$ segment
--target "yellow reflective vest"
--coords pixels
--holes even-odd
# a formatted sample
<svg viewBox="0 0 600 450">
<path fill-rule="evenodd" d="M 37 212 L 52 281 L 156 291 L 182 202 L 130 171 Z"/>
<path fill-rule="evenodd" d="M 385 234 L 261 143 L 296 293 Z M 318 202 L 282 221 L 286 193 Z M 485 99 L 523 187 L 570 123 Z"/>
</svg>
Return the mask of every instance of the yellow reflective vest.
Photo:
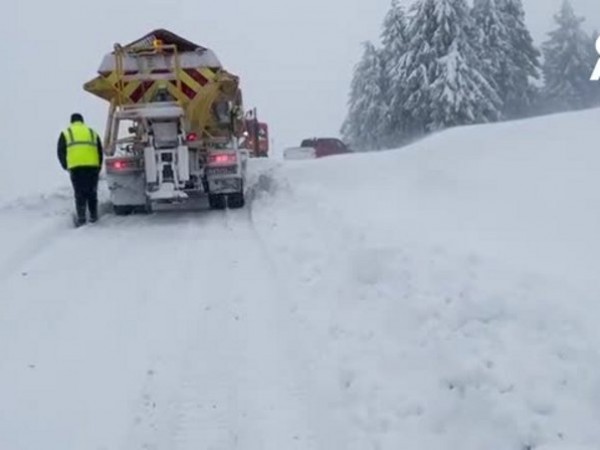
<svg viewBox="0 0 600 450">
<path fill-rule="evenodd" d="M 101 167 L 99 151 L 97 144 L 97 134 L 91 128 L 80 122 L 76 122 L 63 132 L 66 144 L 66 151 L 67 169 L 71 169 L 79 167 Z"/>
</svg>

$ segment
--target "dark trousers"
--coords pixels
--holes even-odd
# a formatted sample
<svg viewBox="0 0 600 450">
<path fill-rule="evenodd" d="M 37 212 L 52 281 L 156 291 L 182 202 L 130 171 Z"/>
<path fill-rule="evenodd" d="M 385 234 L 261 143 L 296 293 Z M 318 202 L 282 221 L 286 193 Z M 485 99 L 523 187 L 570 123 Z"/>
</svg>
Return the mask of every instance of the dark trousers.
<svg viewBox="0 0 600 450">
<path fill-rule="evenodd" d="M 74 189 L 77 216 L 79 221 L 86 221 L 86 210 L 89 210 L 91 219 L 97 219 L 98 215 L 98 210 L 97 189 L 100 169 L 93 167 L 81 167 L 70 170 L 71 181 Z"/>
</svg>

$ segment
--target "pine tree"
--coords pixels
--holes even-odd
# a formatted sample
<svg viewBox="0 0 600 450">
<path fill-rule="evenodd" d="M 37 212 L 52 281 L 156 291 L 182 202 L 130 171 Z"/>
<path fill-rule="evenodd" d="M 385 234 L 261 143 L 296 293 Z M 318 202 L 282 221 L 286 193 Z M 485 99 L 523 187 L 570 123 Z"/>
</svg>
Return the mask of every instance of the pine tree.
<svg viewBox="0 0 600 450">
<path fill-rule="evenodd" d="M 530 80 L 539 78 L 540 62 L 539 64 L 540 52 L 536 48 L 530 33 L 525 23 L 525 14 L 521 0 L 496 0 L 497 8 L 504 28 L 508 33 L 508 38 L 503 56 L 500 61 L 498 74 L 495 80 L 504 105 L 504 115 L 508 118 L 519 118 L 531 115 L 533 106 L 536 102 L 536 89 Z"/>
<path fill-rule="evenodd" d="M 549 38 L 543 45 L 544 62 L 543 71 L 545 81 L 544 96 L 550 111 L 561 111 L 581 109 L 592 106 L 597 98 L 593 85 L 590 81 L 590 71 L 596 56 L 590 37 L 580 28 L 585 19 L 576 16 L 574 11 L 568 0 L 564 0 L 561 9 L 554 17 L 557 28 L 549 33 Z"/>
<path fill-rule="evenodd" d="M 356 66 L 349 97 L 349 110 L 348 115 L 342 127 L 342 134 L 345 140 L 354 148 L 365 151 L 381 149 L 385 147 L 384 131 L 387 112 L 384 90 L 385 78 L 384 67 L 380 52 L 375 47 L 372 43 L 368 42 L 364 44 L 364 50 L 361 61 Z"/>
<path fill-rule="evenodd" d="M 384 90 L 388 112 L 384 132 L 386 142 L 388 147 L 398 146 L 405 140 L 409 123 L 409 114 L 405 107 L 405 102 L 407 95 L 407 89 L 403 82 L 403 69 L 402 65 L 403 57 L 407 50 L 409 40 L 407 18 L 404 8 L 399 4 L 398 0 L 392 0 L 391 6 L 384 20 L 381 37 L 382 45 L 381 55 L 385 71 L 384 82 Z"/>
<path fill-rule="evenodd" d="M 414 7 L 414 14 L 410 29 L 411 42 L 405 58 L 406 83 L 410 92 L 406 105 L 423 132 L 433 131 L 453 126 L 493 121 L 499 119 L 500 100 L 493 86 L 486 78 L 483 65 L 479 58 L 481 54 L 475 34 L 472 20 L 466 0 L 419 0 Z"/>
<path fill-rule="evenodd" d="M 495 88 L 499 94 L 501 63 L 506 56 L 509 42 L 508 33 L 503 22 L 495 0 L 474 0 L 472 11 L 472 15 L 480 51 L 480 59 L 482 63 L 482 71 L 486 78 Z"/>
<path fill-rule="evenodd" d="M 392 0 L 390 8 L 384 20 L 381 38 L 384 53 L 389 53 L 389 57 L 392 59 L 396 58 L 404 52 L 408 40 L 407 19 L 404 8 L 400 4 L 398 0 Z"/>
<path fill-rule="evenodd" d="M 409 34 L 410 38 L 407 50 L 402 58 L 399 84 L 405 85 L 406 93 L 404 101 L 404 108 L 411 113 L 408 128 L 411 137 L 417 138 L 428 133 L 431 120 L 430 89 L 431 67 L 435 60 L 435 54 L 430 44 L 434 30 L 429 25 L 433 23 L 434 5 L 432 1 L 421 0 L 411 6 L 411 19 L 409 25 Z"/>
</svg>

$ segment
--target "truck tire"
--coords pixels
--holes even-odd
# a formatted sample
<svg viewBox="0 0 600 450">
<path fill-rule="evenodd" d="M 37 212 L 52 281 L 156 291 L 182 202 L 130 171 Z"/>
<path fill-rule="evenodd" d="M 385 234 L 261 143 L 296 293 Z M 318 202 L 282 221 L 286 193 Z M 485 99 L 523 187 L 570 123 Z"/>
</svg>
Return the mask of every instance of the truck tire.
<svg viewBox="0 0 600 450">
<path fill-rule="evenodd" d="M 226 208 L 226 199 L 224 195 L 220 194 L 210 194 L 208 198 L 209 200 L 209 205 L 211 209 L 220 210 L 222 210 Z"/>
<path fill-rule="evenodd" d="M 229 194 L 227 199 L 228 207 L 232 209 L 239 209 L 244 207 L 245 205 L 245 200 L 244 193 L 242 192 L 237 192 L 239 193 Z"/>
<path fill-rule="evenodd" d="M 153 212 L 153 207 L 151 202 L 149 201 L 147 201 L 145 206 L 141 208 L 141 212 L 144 214 L 152 214 Z"/>
<path fill-rule="evenodd" d="M 132 214 L 134 210 L 134 207 L 129 205 L 113 205 L 113 211 L 115 215 L 119 216 L 123 216 Z"/>
</svg>

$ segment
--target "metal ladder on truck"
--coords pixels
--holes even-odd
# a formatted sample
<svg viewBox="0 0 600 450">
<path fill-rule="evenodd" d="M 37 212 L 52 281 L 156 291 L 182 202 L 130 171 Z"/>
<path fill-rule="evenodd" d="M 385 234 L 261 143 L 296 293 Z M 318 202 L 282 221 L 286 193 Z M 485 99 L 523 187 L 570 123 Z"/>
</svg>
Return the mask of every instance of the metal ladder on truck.
<svg viewBox="0 0 600 450">
<path fill-rule="evenodd" d="M 119 121 L 124 119 L 137 121 L 149 136 L 151 146 L 142 145 L 146 181 L 153 192 L 148 194 L 152 197 L 188 197 L 181 191 L 190 179 L 188 150 L 180 145 L 179 136 L 182 129 L 183 107 L 181 100 L 168 91 L 169 85 L 174 82 L 177 93 L 181 92 L 182 81 L 180 77 L 181 65 L 178 50 L 175 45 L 165 45 L 158 41 L 154 41 L 153 46 L 134 49 L 123 47 L 117 44 L 114 51 L 117 96 L 112 106 L 110 122 L 117 125 L 112 127 L 109 132 L 109 142 L 117 142 Z M 132 71 L 132 59 L 137 63 Z"/>
</svg>

